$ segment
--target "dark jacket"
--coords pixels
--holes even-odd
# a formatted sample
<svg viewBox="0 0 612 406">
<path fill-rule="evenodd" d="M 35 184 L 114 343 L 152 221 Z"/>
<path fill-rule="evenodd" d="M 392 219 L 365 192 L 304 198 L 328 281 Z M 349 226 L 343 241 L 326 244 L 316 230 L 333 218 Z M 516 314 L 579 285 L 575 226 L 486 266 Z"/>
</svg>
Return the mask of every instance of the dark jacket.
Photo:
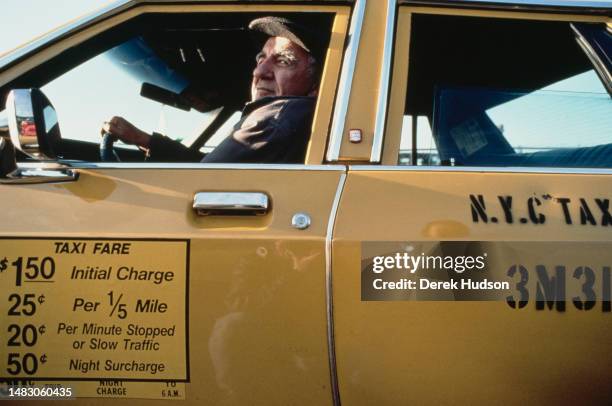
<svg viewBox="0 0 612 406">
<path fill-rule="evenodd" d="M 266 97 L 256 101 L 248 103 L 244 107 L 240 121 L 234 126 L 232 133 L 211 152 L 205 156 L 198 151 L 192 150 L 177 142 L 155 133 L 150 141 L 149 152 L 149 161 L 178 162 L 233 163 L 303 163 L 310 135 L 312 118 L 316 99 L 312 97 Z"/>
</svg>

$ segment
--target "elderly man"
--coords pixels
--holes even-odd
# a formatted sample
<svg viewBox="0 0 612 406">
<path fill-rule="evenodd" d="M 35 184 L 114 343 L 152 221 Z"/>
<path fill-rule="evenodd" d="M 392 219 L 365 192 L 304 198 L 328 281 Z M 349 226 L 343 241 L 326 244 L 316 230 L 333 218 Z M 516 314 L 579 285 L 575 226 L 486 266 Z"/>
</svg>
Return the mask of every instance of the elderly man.
<svg viewBox="0 0 612 406">
<path fill-rule="evenodd" d="M 202 153 L 190 150 L 179 143 L 158 134 L 150 135 L 140 130 L 121 117 L 114 117 L 103 124 L 103 131 L 112 134 L 126 143 L 137 145 L 146 150 L 151 160 L 196 161 L 211 163 L 303 163 L 310 132 L 312 117 L 317 94 L 319 70 L 318 62 L 314 55 L 323 48 L 311 31 L 289 20 L 276 17 L 264 17 L 252 21 L 249 25 L 250 30 L 264 34 L 268 37 L 261 51 L 256 56 L 256 65 L 252 74 L 251 101 L 245 105 L 240 121 L 235 125 L 231 134 L 210 153 L 202 158 Z"/>
</svg>

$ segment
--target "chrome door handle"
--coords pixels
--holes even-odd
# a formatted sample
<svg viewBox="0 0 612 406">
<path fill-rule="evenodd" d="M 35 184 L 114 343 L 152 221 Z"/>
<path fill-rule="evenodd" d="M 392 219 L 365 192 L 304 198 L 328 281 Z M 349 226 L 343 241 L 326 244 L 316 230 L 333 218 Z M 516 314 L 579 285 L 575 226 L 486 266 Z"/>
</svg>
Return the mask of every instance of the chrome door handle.
<svg viewBox="0 0 612 406">
<path fill-rule="evenodd" d="M 50 183 L 76 181 L 78 178 L 78 174 L 76 171 L 68 169 L 59 169 L 17 168 L 16 170 L 6 175 L 6 177 L 0 177 L 0 184 L 27 184 Z"/>
<path fill-rule="evenodd" d="M 251 192 L 202 192 L 194 194 L 193 208 L 199 216 L 218 215 L 263 215 L 267 213 L 269 208 L 269 198 L 265 193 Z"/>
</svg>

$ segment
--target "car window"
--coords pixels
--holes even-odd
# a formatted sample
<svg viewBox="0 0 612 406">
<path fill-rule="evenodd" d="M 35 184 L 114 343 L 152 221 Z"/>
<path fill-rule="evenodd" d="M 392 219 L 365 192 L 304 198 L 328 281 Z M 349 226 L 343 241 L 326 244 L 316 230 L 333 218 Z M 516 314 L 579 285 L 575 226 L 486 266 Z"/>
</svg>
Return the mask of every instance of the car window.
<svg viewBox="0 0 612 406">
<path fill-rule="evenodd" d="M 466 17 L 414 15 L 411 37 L 408 87 L 398 161 L 399 165 L 535 166 L 544 167 L 612 167 L 612 101 L 600 77 L 576 39 L 576 29 L 571 23 Z M 594 25 L 596 29 L 606 30 L 604 25 Z"/>
<path fill-rule="evenodd" d="M 112 117 L 122 117 L 147 134 L 156 133 L 183 144 L 190 151 L 174 147 L 167 153 L 164 145 L 155 161 L 181 162 L 198 162 L 204 154 L 211 152 L 229 135 L 251 97 L 251 80 L 256 63 L 255 56 L 269 37 L 255 34 L 246 28 L 256 18 L 273 15 L 319 31 L 317 45 L 323 53 L 312 59 L 321 69 L 312 68 L 313 75 L 321 74 L 335 16 L 332 12 L 291 13 L 249 12 L 211 12 L 207 13 L 145 13 L 66 51 L 62 56 L 51 60 L 20 80 L 18 86 L 7 85 L 7 88 L 40 88 L 54 106 L 62 138 L 55 146 L 60 159 L 91 161 L 100 161 L 101 126 Z M 142 161 L 145 157 L 136 146 L 118 143 L 114 146 L 122 161 Z M 312 97 L 307 108 L 312 111 L 314 106 Z M 309 132 L 311 126 L 309 121 L 303 132 Z M 176 157 L 170 155 L 176 152 L 183 154 Z"/>
</svg>

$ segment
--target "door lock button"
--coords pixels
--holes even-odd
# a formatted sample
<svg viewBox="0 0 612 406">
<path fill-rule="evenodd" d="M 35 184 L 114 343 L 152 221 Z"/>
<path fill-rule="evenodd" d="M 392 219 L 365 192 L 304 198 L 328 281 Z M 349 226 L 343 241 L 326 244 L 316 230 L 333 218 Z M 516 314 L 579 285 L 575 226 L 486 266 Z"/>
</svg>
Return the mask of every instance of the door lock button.
<svg viewBox="0 0 612 406">
<path fill-rule="evenodd" d="M 311 219 L 309 215 L 305 213 L 297 213 L 293 216 L 292 221 L 292 226 L 297 229 L 300 230 L 304 230 L 308 228 L 311 224 Z"/>
</svg>

